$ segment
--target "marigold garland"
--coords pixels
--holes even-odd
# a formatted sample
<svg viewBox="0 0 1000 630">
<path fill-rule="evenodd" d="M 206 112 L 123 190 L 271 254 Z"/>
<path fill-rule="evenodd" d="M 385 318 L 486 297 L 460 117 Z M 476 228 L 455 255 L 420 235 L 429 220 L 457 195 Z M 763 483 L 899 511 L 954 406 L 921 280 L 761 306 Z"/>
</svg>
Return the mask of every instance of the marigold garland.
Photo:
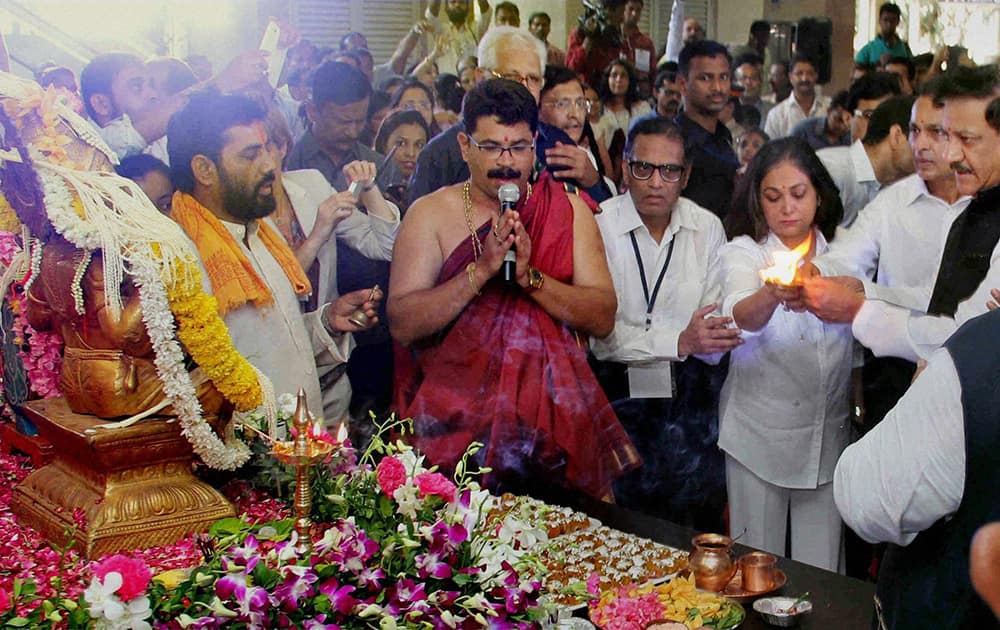
<svg viewBox="0 0 1000 630">
<path fill-rule="evenodd" d="M 168 302 L 177 322 L 177 335 L 187 350 L 220 392 L 241 411 L 249 411 L 259 406 L 264 401 L 257 376 L 252 367 L 232 346 L 224 322 L 219 318 L 215 298 L 203 292 L 200 287 L 200 270 L 194 268 L 189 279 L 179 280 L 167 289 Z"/>
</svg>

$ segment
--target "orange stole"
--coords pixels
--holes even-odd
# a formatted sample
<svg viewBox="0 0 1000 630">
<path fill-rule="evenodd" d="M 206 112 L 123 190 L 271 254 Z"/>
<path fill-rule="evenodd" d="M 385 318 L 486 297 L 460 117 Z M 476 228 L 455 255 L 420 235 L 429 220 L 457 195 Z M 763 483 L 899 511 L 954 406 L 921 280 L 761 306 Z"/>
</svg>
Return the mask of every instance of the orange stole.
<svg viewBox="0 0 1000 630">
<path fill-rule="evenodd" d="M 181 226 L 195 244 L 212 286 L 212 292 L 217 300 L 220 316 L 249 302 L 260 308 L 273 304 L 273 296 L 267 285 L 258 275 L 230 233 L 216 216 L 190 195 L 178 191 L 173 196 L 171 215 Z M 258 221 L 259 236 L 265 247 L 279 264 L 298 295 L 309 295 L 312 291 L 311 283 L 284 239 L 263 221 Z"/>
</svg>

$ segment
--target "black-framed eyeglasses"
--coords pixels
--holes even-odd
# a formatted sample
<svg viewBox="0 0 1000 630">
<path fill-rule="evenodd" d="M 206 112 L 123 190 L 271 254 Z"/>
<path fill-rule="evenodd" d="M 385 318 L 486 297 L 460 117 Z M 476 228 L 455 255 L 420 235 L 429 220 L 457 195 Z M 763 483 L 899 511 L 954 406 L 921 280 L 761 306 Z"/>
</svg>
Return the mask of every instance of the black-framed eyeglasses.
<svg viewBox="0 0 1000 630">
<path fill-rule="evenodd" d="M 628 161 L 629 170 L 631 174 L 635 179 L 643 181 L 650 179 L 655 171 L 659 171 L 660 178 L 664 181 L 670 183 L 675 183 L 681 181 L 685 168 L 683 165 L 671 164 L 653 164 L 648 162 L 636 160 Z"/>
<path fill-rule="evenodd" d="M 521 84 L 528 88 L 541 88 L 544 79 L 538 75 L 523 75 L 517 72 L 513 72 L 501 73 L 493 69 L 486 70 L 494 77 L 513 81 Z"/>
<path fill-rule="evenodd" d="M 506 151 L 513 158 L 522 158 L 533 154 L 535 147 L 535 143 L 533 142 L 526 144 L 518 144 L 510 146 L 504 146 L 488 142 L 483 144 L 478 143 L 474 138 L 468 136 L 469 142 L 487 157 L 498 161 Z"/>
<path fill-rule="evenodd" d="M 572 107 L 590 113 L 592 106 L 590 101 L 582 97 L 577 99 L 564 98 L 554 101 L 550 101 L 542 104 L 543 106 L 556 109 L 558 111 L 563 112 L 568 110 Z"/>
<path fill-rule="evenodd" d="M 859 117 L 863 117 L 868 120 L 870 120 L 874 113 L 875 109 L 868 109 L 864 110 L 854 110 L 854 116 Z"/>
</svg>

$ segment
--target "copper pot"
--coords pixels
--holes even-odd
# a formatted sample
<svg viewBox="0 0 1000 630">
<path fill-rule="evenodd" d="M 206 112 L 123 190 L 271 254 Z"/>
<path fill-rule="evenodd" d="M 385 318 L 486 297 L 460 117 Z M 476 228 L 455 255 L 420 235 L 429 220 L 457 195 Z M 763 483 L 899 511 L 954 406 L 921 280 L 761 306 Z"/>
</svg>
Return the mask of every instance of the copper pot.
<svg viewBox="0 0 1000 630">
<path fill-rule="evenodd" d="M 737 566 L 732 548 L 733 541 L 730 537 L 719 534 L 705 533 L 692 538 L 693 549 L 689 556 L 689 565 L 694 575 L 697 588 L 718 592 L 725 588 L 737 571 Z"/>
</svg>

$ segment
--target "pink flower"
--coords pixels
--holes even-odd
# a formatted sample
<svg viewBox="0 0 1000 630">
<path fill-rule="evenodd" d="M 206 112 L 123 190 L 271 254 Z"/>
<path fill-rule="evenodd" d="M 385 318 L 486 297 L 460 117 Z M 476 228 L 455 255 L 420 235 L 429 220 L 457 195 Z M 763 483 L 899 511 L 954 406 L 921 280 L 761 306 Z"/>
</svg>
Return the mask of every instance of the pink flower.
<svg viewBox="0 0 1000 630">
<path fill-rule="evenodd" d="M 106 575 L 112 572 L 118 572 L 122 577 L 122 585 L 118 592 L 119 597 L 124 603 L 145 594 L 152 575 L 151 571 L 144 561 L 118 554 L 106 558 L 94 567 L 94 574 L 103 582 Z"/>
<path fill-rule="evenodd" d="M 396 489 L 405 484 L 406 480 L 406 471 L 403 463 L 394 457 L 384 457 L 379 463 L 376 469 L 376 474 L 379 485 L 385 495 L 391 497 Z"/>
<path fill-rule="evenodd" d="M 5 612 L 11 608 L 11 603 L 10 596 L 6 590 L 0 588 L 0 612 Z"/>
<path fill-rule="evenodd" d="M 433 472 L 424 472 L 416 476 L 415 481 L 418 487 L 421 498 L 431 495 L 439 496 L 447 502 L 453 502 L 456 494 L 456 486 L 441 473 Z"/>
</svg>

